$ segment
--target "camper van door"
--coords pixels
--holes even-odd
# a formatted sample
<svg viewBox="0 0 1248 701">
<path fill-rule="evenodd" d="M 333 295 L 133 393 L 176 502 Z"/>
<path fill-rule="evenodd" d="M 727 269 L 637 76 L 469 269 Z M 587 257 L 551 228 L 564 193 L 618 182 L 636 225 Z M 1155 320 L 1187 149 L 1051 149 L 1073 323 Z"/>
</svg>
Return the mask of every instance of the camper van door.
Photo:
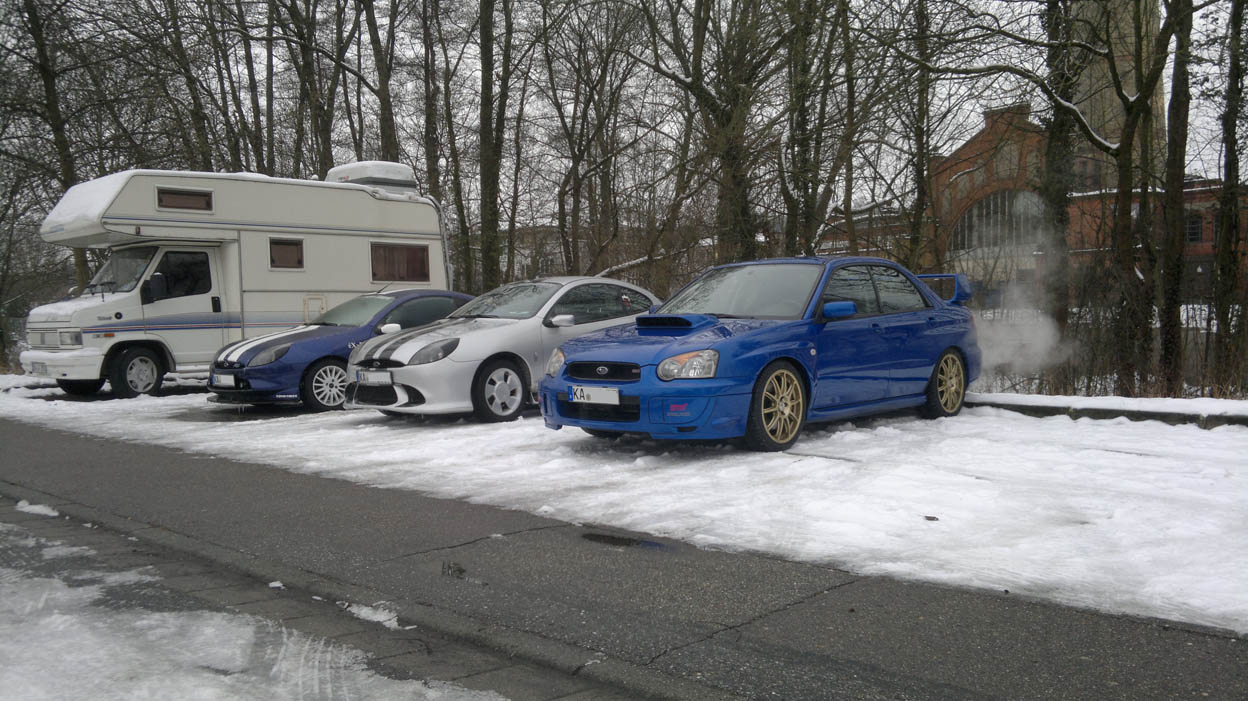
<svg viewBox="0 0 1248 701">
<path fill-rule="evenodd" d="M 225 342 L 225 320 L 218 251 L 214 248 L 163 248 L 157 264 L 143 288 L 143 309 L 145 334 L 162 341 L 172 353 L 178 366 L 209 364 L 214 353 Z"/>
</svg>

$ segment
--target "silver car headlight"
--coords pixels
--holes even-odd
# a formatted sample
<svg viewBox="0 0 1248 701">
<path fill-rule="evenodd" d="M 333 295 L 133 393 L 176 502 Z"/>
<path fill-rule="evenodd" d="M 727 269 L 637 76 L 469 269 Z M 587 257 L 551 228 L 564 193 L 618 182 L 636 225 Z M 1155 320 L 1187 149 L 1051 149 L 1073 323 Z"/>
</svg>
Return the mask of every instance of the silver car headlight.
<svg viewBox="0 0 1248 701">
<path fill-rule="evenodd" d="M 552 353 L 548 361 L 545 371 L 547 375 L 554 376 L 558 376 L 565 361 L 565 355 L 560 349 L 556 348 Z"/>
<path fill-rule="evenodd" d="M 417 365 L 431 363 L 442 359 L 450 355 L 458 346 L 460 338 L 452 338 L 438 341 L 427 345 L 415 353 L 407 363 L 407 365 Z"/>
<path fill-rule="evenodd" d="M 59 334 L 59 346 L 81 346 L 83 338 L 81 331 L 61 331 Z"/>
<path fill-rule="evenodd" d="M 365 343 L 361 343 L 355 346 L 351 351 L 348 358 L 348 365 L 359 365 L 365 353 L 364 347 Z"/>
<path fill-rule="evenodd" d="M 713 350 L 702 350 L 682 354 L 668 358 L 661 362 L 657 369 L 657 375 L 661 380 L 705 378 L 714 378 L 718 363 L 718 352 Z"/>
<path fill-rule="evenodd" d="M 283 344 L 266 349 L 255 356 L 248 364 L 249 367 L 261 366 L 273 363 L 283 357 L 291 349 L 291 344 Z"/>
</svg>

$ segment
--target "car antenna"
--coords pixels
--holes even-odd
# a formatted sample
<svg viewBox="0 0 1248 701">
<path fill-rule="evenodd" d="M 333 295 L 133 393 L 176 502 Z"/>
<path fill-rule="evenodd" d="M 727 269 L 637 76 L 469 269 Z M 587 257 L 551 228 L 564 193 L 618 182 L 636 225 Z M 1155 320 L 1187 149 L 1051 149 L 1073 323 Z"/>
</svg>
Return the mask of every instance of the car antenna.
<svg viewBox="0 0 1248 701">
<path fill-rule="evenodd" d="M 391 281 L 385 284 L 381 290 L 378 290 L 375 294 L 379 295 L 381 294 L 392 285 L 394 284 L 394 281 Z"/>
</svg>

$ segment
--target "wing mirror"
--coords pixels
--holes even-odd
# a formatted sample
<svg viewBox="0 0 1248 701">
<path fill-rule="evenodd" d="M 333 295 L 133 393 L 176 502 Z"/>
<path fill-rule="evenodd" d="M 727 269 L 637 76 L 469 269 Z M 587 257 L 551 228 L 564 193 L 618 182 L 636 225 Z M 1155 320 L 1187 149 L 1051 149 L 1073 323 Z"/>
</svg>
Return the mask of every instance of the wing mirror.
<svg viewBox="0 0 1248 701">
<path fill-rule="evenodd" d="M 561 314 L 552 316 L 546 324 L 551 327 L 570 327 L 575 325 L 575 317 L 571 314 Z"/>
<path fill-rule="evenodd" d="M 397 323 L 388 323 L 380 326 L 376 332 L 380 335 L 386 335 L 396 333 L 402 329 L 401 325 Z"/>
<path fill-rule="evenodd" d="M 168 297 L 168 285 L 164 275 L 161 273 L 154 273 L 148 280 L 144 281 L 140 287 L 140 298 L 142 304 L 149 304 L 164 299 Z"/>
<path fill-rule="evenodd" d="M 851 317 L 857 314 L 857 307 L 855 302 L 851 301 L 836 301 L 825 303 L 822 308 L 822 314 L 825 319 L 838 319 Z"/>
</svg>

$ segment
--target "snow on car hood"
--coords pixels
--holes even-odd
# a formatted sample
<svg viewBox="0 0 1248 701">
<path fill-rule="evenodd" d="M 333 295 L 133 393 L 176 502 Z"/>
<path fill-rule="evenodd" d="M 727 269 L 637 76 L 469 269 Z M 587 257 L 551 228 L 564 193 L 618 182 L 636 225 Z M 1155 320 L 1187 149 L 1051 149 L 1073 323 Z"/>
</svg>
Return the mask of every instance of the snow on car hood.
<svg viewBox="0 0 1248 701">
<path fill-rule="evenodd" d="M 86 295 L 33 308 L 29 313 L 27 318 L 28 322 L 36 323 L 53 322 L 70 322 L 77 312 L 101 306 L 128 296 L 128 293 L 107 293 Z"/>
<path fill-rule="evenodd" d="M 681 315 L 664 318 L 688 320 L 690 325 L 652 326 L 646 316 L 637 317 L 642 322 L 609 328 L 566 341 L 561 347 L 567 360 L 631 362 L 646 365 L 656 364 L 669 357 L 683 352 L 712 348 L 725 340 L 792 322 L 792 320 L 762 319 L 721 319 L 705 315 Z"/>
<path fill-rule="evenodd" d="M 475 318 L 448 318 L 439 320 L 424 326 L 372 339 L 361 346 L 352 356 L 352 362 L 358 363 L 367 360 L 390 360 L 405 363 L 418 351 L 431 343 L 448 338 L 463 338 L 471 334 L 475 337 L 488 333 L 509 329 L 524 320 L 473 317 Z"/>
</svg>

